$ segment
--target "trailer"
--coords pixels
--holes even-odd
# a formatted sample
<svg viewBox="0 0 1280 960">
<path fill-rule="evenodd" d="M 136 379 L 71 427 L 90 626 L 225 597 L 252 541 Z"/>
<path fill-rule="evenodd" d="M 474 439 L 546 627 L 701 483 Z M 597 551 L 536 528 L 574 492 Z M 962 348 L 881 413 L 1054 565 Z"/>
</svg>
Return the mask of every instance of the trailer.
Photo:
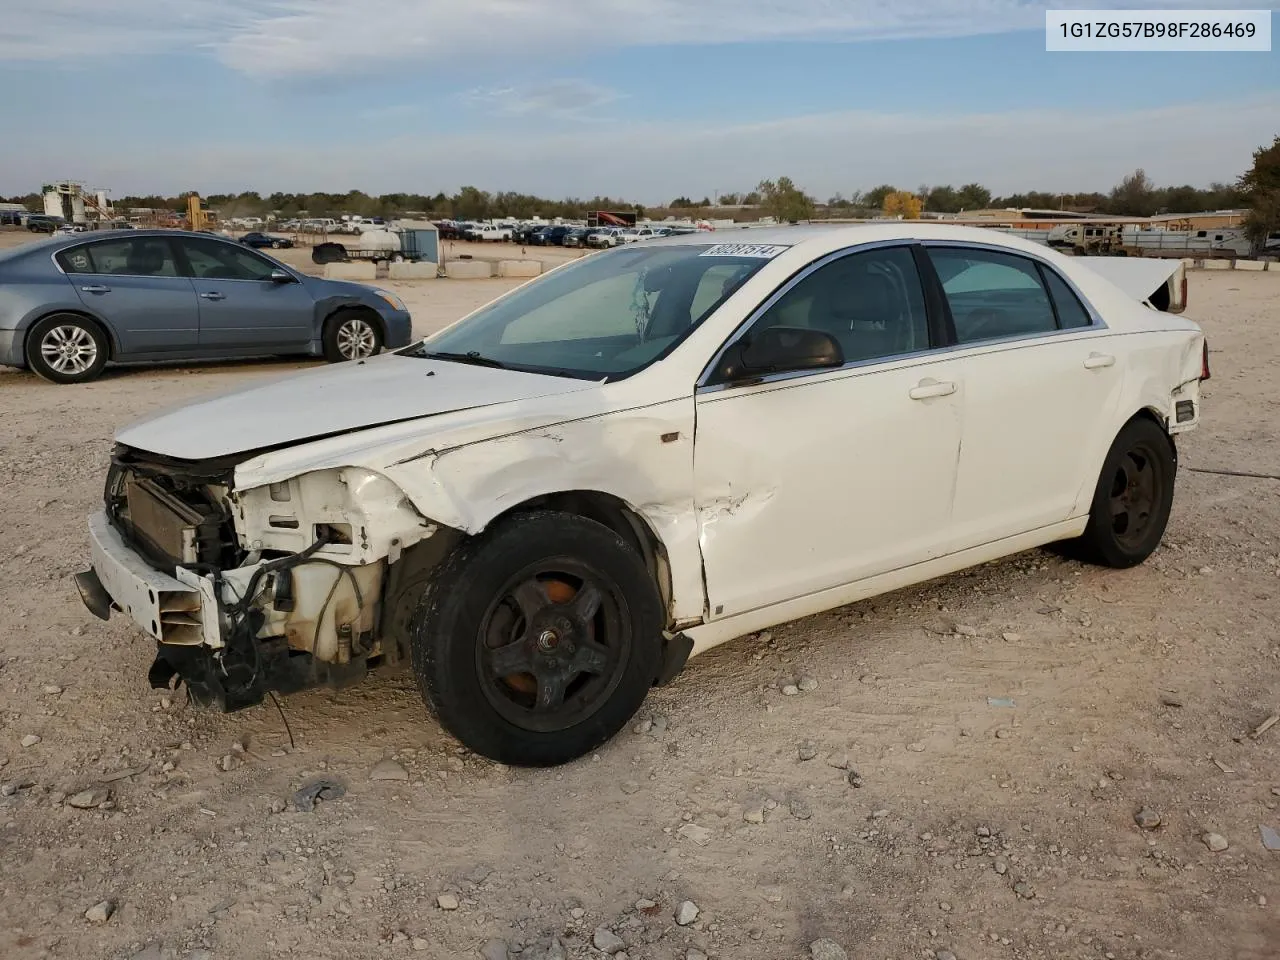
<svg viewBox="0 0 1280 960">
<path fill-rule="evenodd" d="M 318 244 L 312 248 L 312 263 L 321 264 L 360 261 L 371 261 L 375 263 L 424 262 L 440 263 L 439 235 L 435 225 L 427 226 L 400 227 L 384 230 L 364 231 L 354 245 L 349 246 L 335 240 Z"/>
</svg>

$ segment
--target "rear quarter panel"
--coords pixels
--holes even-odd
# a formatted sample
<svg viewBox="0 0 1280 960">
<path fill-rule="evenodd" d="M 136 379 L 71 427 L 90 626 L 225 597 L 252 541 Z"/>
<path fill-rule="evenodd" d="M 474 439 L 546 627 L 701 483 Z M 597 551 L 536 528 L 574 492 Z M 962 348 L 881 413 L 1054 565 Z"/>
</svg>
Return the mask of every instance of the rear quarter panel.
<svg viewBox="0 0 1280 960">
<path fill-rule="evenodd" d="M 1168 317 L 1176 326 L 1162 328 L 1153 324 L 1152 329 L 1117 333 L 1102 340 L 1106 350 L 1115 354 L 1123 372 L 1120 401 L 1110 428 L 1094 438 L 1084 457 L 1084 475 L 1073 513 L 1078 517 L 1088 512 L 1102 465 L 1113 441 L 1126 422 L 1144 411 L 1155 417 L 1172 435 L 1195 429 L 1201 418 L 1199 382 L 1204 335 L 1195 324 Z M 1195 419 L 1176 424 L 1175 407 L 1177 400 L 1194 400 Z M 1136 307 L 1157 317 L 1166 318 L 1164 314 Z"/>
</svg>

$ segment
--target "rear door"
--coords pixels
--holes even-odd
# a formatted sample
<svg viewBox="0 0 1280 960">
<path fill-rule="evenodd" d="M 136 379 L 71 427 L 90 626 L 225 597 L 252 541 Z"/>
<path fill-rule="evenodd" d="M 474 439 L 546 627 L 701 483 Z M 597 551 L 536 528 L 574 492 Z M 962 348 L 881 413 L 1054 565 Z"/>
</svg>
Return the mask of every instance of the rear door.
<svg viewBox="0 0 1280 960">
<path fill-rule="evenodd" d="M 213 349 L 237 348 L 297 352 L 305 350 L 312 339 L 315 326 L 315 304 L 310 292 L 291 275 L 288 282 L 271 280 L 272 273 L 280 269 L 274 262 L 241 245 L 213 239 L 183 237 L 177 240 L 192 279 L 199 306 L 199 341 L 201 346 Z"/>
<path fill-rule="evenodd" d="M 56 261 L 70 279 L 86 309 L 104 319 L 113 330 L 122 356 L 168 352 L 191 353 L 198 343 L 199 317 L 196 294 L 191 281 L 182 274 L 168 237 L 140 236 L 93 242 L 67 248 L 56 255 Z"/>
<path fill-rule="evenodd" d="M 952 314 L 956 343 L 953 355 L 962 366 L 964 381 L 963 434 L 953 513 L 954 549 L 962 549 L 1031 531 L 1073 517 L 1082 488 L 1091 489 L 1097 478 L 1085 476 L 1101 433 L 1111 429 L 1119 402 L 1124 373 L 1121 338 L 1107 335 L 1108 331 L 1055 269 L 1035 258 L 1000 249 L 951 244 L 925 244 Z"/>
</svg>

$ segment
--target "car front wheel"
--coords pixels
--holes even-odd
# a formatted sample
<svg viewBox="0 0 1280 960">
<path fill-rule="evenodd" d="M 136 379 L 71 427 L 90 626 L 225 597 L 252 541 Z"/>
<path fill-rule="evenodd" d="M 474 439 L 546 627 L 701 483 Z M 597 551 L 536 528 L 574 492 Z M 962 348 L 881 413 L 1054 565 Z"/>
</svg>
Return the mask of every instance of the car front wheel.
<svg viewBox="0 0 1280 960">
<path fill-rule="evenodd" d="M 524 766 L 547 766 L 568 762 L 587 753 L 616 734 L 638 710 L 659 671 L 663 606 L 640 554 L 608 527 L 575 515 L 546 511 L 514 515 L 480 536 L 462 542 L 430 580 L 415 613 L 411 634 L 412 663 L 422 694 L 444 727 L 468 748 L 498 762 Z"/>
<path fill-rule="evenodd" d="M 1141 417 L 1130 421 L 1119 433 L 1108 453 L 1094 494 L 1088 524 L 1083 535 L 1071 545 L 1082 559 L 1114 568 L 1127 568 L 1142 563 L 1157 547 L 1164 533 L 1171 511 L 1176 469 L 1176 452 L 1172 440 L 1160 426 L 1150 419 Z"/>
<path fill-rule="evenodd" d="M 100 374 L 107 360 L 108 343 L 101 329 L 93 322 L 73 314 L 58 314 L 40 320 L 32 328 L 27 340 L 27 363 L 34 372 L 45 379 L 58 384 L 82 383 L 93 379 Z"/>
<path fill-rule="evenodd" d="M 324 358 L 330 362 L 337 362 L 366 359 L 380 352 L 383 345 L 383 338 L 379 324 L 368 313 L 358 310 L 343 310 L 331 317 L 326 324 L 323 339 Z"/>
</svg>

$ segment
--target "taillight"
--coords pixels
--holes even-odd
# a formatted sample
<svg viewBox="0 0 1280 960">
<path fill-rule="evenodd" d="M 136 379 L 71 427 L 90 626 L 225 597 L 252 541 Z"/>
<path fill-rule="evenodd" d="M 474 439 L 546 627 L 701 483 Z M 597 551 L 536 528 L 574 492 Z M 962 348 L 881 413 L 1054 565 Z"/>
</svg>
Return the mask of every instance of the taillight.
<svg viewBox="0 0 1280 960">
<path fill-rule="evenodd" d="M 1203 381 L 1210 379 L 1209 354 L 1207 339 L 1203 342 L 1202 359 L 1202 370 L 1200 380 Z"/>
</svg>

